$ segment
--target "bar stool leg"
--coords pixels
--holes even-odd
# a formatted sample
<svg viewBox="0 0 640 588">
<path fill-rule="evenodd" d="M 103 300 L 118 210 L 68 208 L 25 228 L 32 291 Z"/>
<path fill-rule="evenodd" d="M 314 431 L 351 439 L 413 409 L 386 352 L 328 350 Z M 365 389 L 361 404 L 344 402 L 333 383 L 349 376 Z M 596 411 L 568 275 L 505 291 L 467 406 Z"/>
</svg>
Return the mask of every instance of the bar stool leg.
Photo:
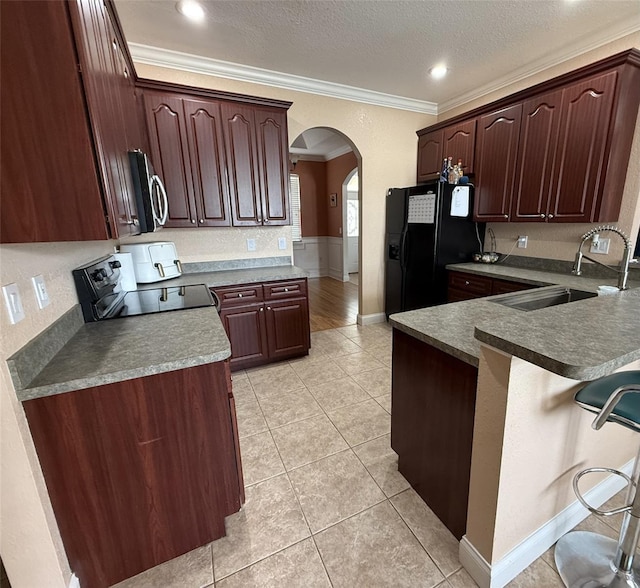
<svg viewBox="0 0 640 588">
<path fill-rule="evenodd" d="M 568 588 L 640 588 L 640 556 L 636 557 L 640 536 L 640 491 L 636 491 L 640 480 L 640 452 L 635 462 L 632 479 L 634 483 L 630 485 L 627 504 L 632 501 L 632 509 L 625 513 L 618 541 L 595 533 L 580 531 L 574 531 L 567 534 L 558 541 L 555 551 L 555 561 L 562 580 Z"/>
</svg>

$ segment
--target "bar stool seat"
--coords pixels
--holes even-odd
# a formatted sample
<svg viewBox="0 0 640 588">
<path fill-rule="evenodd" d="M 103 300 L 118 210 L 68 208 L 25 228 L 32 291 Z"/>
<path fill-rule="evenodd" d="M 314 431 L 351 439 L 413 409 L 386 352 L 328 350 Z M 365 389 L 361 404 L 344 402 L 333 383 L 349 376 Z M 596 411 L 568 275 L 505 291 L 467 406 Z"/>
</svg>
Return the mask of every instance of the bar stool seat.
<svg viewBox="0 0 640 588">
<path fill-rule="evenodd" d="M 573 531 L 563 536 L 556 545 L 555 554 L 556 566 L 565 585 L 570 588 L 640 588 L 640 557 L 635 558 L 640 538 L 640 494 L 637 490 L 640 477 L 640 451 L 631 477 L 610 468 L 591 468 L 581 471 L 574 477 L 573 486 L 579 501 L 589 510 L 597 515 L 606 516 L 624 513 L 623 520 L 618 541 L 595 533 L 579 531 Z M 583 408 L 598 415 L 591 426 L 598 431 L 606 422 L 613 422 L 640 433 L 640 370 L 615 373 L 588 383 L 575 395 L 575 401 Z M 578 482 L 582 476 L 594 472 L 605 472 L 621 476 L 627 481 L 628 489 L 627 501 L 623 507 L 606 511 L 598 510 L 587 503 L 579 491 Z"/>
</svg>

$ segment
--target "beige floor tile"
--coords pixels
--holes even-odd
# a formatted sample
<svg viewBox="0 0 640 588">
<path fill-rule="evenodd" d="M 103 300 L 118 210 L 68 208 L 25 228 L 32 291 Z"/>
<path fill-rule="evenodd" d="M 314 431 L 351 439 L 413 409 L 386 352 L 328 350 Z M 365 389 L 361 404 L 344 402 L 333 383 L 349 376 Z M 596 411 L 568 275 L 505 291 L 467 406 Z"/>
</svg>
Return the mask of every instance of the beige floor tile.
<svg viewBox="0 0 640 588">
<path fill-rule="evenodd" d="M 248 376 L 256 394 L 259 399 L 270 395 L 274 395 L 303 387 L 304 385 L 291 366 L 287 363 L 277 363 L 275 365 L 256 369 L 248 372 Z"/>
<path fill-rule="evenodd" d="M 459 570 L 447 578 L 450 588 L 478 588 L 478 585 L 464 568 Z M 538 588 L 543 588 L 542 586 Z"/>
<path fill-rule="evenodd" d="M 347 449 L 347 444 L 326 415 L 321 415 L 297 422 L 272 430 L 272 434 L 283 461 L 287 470 L 293 469 Z"/>
<path fill-rule="evenodd" d="M 390 435 L 386 435 L 352 448 L 387 497 L 393 496 L 409 488 L 410 486 L 406 479 L 398 472 L 398 456 L 392 449 L 390 445 Z"/>
<path fill-rule="evenodd" d="M 316 415 L 322 413 L 322 409 L 306 388 L 301 388 L 263 397 L 259 397 L 259 402 L 269 427 L 273 429 L 294 422 L 308 418 Z"/>
<path fill-rule="evenodd" d="M 311 362 L 292 364 L 292 367 L 298 376 L 303 382 L 305 386 L 309 387 L 336 380 L 346 375 L 344 371 L 336 364 L 334 360 L 325 356 L 323 359 Z"/>
<path fill-rule="evenodd" d="M 284 466 L 270 432 L 268 431 L 260 434 L 247 437 L 243 437 L 240 441 L 241 459 L 245 486 L 249 486 L 285 472 Z"/>
<path fill-rule="evenodd" d="M 218 582 L 215 588 L 246 588 L 250 587 L 273 588 L 331 588 L 330 583 L 316 547 L 312 539 L 307 539 L 267 558 L 241 571 Z"/>
<path fill-rule="evenodd" d="M 231 376 L 232 378 L 232 382 L 235 383 L 235 382 L 248 379 L 247 375 L 246 370 L 239 370 L 232 372 Z"/>
<path fill-rule="evenodd" d="M 375 398 L 375 399 L 385 411 L 391 414 L 392 410 L 391 411 L 392 405 L 392 400 L 391 394 L 390 394 L 378 397 Z"/>
<path fill-rule="evenodd" d="M 362 352 L 362 348 L 346 337 L 341 340 L 322 342 L 316 344 L 316 349 L 327 356 L 333 358 L 341 357 L 355 353 Z"/>
<path fill-rule="evenodd" d="M 241 511 L 226 518 L 226 536 L 212 543 L 215 579 L 216 583 L 221 579 L 232 574 L 308 537 L 310 533 L 299 505 L 287 476 L 282 475 L 249 487 L 246 491 L 246 501 Z"/>
<path fill-rule="evenodd" d="M 628 504 L 627 495 L 627 488 L 618 493 L 600 507 L 601 510 L 610 510 L 626 506 Z M 601 517 L 603 522 L 617 531 L 621 529 L 624 514 L 619 514 L 605 517 Z"/>
<path fill-rule="evenodd" d="M 384 345 L 367 348 L 367 351 L 383 364 L 388 367 L 390 367 L 392 363 L 392 348 L 391 344 L 384 344 Z"/>
<path fill-rule="evenodd" d="M 329 411 L 349 405 L 361 402 L 370 399 L 369 394 L 349 376 L 343 376 L 341 378 L 321 384 L 309 386 L 309 390 L 325 411 Z"/>
<path fill-rule="evenodd" d="M 254 435 L 268 430 L 267 424 L 264 417 L 261 409 L 257 401 L 247 401 L 236 406 L 236 414 L 238 426 L 238 433 L 240 438 L 247 436 Z"/>
<path fill-rule="evenodd" d="M 112 588 L 157 588 L 161 586 L 165 588 L 202 588 L 209 585 L 213 582 L 213 571 L 211 545 L 208 544 L 162 564 L 117 584 Z"/>
<path fill-rule="evenodd" d="M 389 433 L 390 429 L 390 415 L 373 399 L 364 402 L 344 407 L 327 413 L 329 417 L 345 439 L 352 447 Z"/>
<path fill-rule="evenodd" d="M 356 374 L 352 376 L 356 382 L 362 386 L 373 398 L 391 394 L 391 370 L 387 367 L 382 367 L 377 369 Z"/>
<path fill-rule="evenodd" d="M 311 363 L 324 360 L 328 357 L 326 354 L 316 347 L 312 346 L 309 350 L 308 355 L 301 357 L 289 359 L 288 363 L 292 366 L 299 363 Z"/>
<path fill-rule="evenodd" d="M 507 584 L 507 588 L 565 588 L 560 576 L 542 559 L 537 559 L 526 569 L 513 580 Z"/>
<path fill-rule="evenodd" d="M 315 344 L 333 343 L 345 341 L 346 337 L 337 329 L 327 329 L 329 330 L 317 331 L 311 333 L 311 342 L 312 346 Z"/>
<path fill-rule="evenodd" d="M 344 356 L 336 357 L 336 362 L 348 375 L 352 375 L 367 371 L 373 370 L 384 366 L 371 355 L 365 351 L 362 351 L 358 353 L 353 353 Z"/>
<path fill-rule="evenodd" d="M 361 333 L 352 337 L 350 339 L 363 349 L 369 352 L 372 349 L 376 348 L 387 347 L 390 351 L 392 345 L 391 336 L 385 333 L 368 331 Z"/>
<path fill-rule="evenodd" d="M 257 400 L 252 386 L 247 377 L 239 381 L 233 380 L 232 383 L 232 390 L 236 405 Z"/>
<path fill-rule="evenodd" d="M 449 576 L 461 568 L 458 555 L 459 549 L 459 542 L 429 508 L 426 504 L 412 488 L 392 498 L 391 502 L 427 552 L 445 576 Z"/>
<path fill-rule="evenodd" d="M 364 467 L 352 452 L 349 450 L 301 467 L 288 473 L 301 506 L 313 533 L 317 532 L 367 508 L 385 499 L 384 495 Z"/>
<path fill-rule="evenodd" d="M 334 587 L 357 588 L 390 586 L 397 587 L 432 587 L 445 579 L 389 503 L 385 501 L 322 532 L 315 536 L 316 543 L 332 583 Z"/>
</svg>

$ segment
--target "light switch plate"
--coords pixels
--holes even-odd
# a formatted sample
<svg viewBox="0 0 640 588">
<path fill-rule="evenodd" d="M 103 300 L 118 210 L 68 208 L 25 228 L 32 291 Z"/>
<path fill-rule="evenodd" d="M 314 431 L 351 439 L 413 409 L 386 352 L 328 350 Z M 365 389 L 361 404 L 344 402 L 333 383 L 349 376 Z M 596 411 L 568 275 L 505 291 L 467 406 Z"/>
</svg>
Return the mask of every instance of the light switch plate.
<svg viewBox="0 0 640 588">
<path fill-rule="evenodd" d="M 279 237 L 278 240 L 278 248 L 281 250 L 285 250 L 287 246 L 287 244 L 286 237 Z"/>
<path fill-rule="evenodd" d="M 25 315 L 24 309 L 21 302 L 20 293 L 17 284 L 13 283 L 1 287 L 2 289 L 11 324 L 15 324 L 24 319 Z"/>
<path fill-rule="evenodd" d="M 50 300 L 43 276 L 40 275 L 32 277 L 32 284 L 34 288 L 35 293 L 37 302 L 40 309 L 44 308 L 50 304 Z"/>
<path fill-rule="evenodd" d="M 256 251 L 256 240 L 254 239 L 247 239 L 247 250 L 250 251 Z"/>
<path fill-rule="evenodd" d="M 528 236 L 520 236 L 519 235 L 517 244 L 518 248 L 527 248 L 528 242 Z"/>
</svg>

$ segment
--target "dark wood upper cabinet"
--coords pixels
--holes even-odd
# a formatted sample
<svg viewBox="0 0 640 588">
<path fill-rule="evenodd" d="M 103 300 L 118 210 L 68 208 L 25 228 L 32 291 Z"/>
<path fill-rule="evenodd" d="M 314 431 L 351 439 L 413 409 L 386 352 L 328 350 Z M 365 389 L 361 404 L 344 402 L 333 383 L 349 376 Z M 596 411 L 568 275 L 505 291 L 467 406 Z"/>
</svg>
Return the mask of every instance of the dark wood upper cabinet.
<svg viewBox="0 0 640 588">
<path fill-rule="evenodd" d="M 511 216 L 512 221 L 521 220 L 543 222 L 547 219 L 548 203 L 560 121 L 563 91 L 559 90 L 527 101 L 523 104 L 523 108 L 514 193 Z"/>
<path fill-rule="evenodd" d="M 224 130 L 228 167 L 229 188 L 234 226 L 255 225 L 263 224 L 260 189 L 260 181 L 258 173 L 258 157 L 255 130 L 254 108 L 246 105 L 230 103 L 223 103 L 221 107 L 224 124 Z"/>
<path fill-rule="evenodd" d="M 472 162 L 476 186 L 475 219 L 483 221 L 571 222 L 573 223 L 618 221 L 640 101 L 640 50 L 630 49 L 514 94 L 419 131 L 418 176 L 421 182 L 420 169 L 429 170 L 432 175 L 423 179 L 434 179 L 438 137 L 443 133 L 443 157 L 454 154 L 447 144 L 447 134 L 460 125 L 477 123 L 475 157 L 461 159 Z M 515 112 L 522 110 L 521 119 Z"/>
<path fill-rule="evenodd" d="M 263 224 L 276 225 L 284 225 L 289 224 L 289 157 L 286 112 L 272 108 L 255 108 L 255 114 L 256 145 L 258 152 L 258 166 L 260 183 L 262 214 Z"/>
<path fill-rule="evenodd" d="M 4 243 L 88 240 L 109 239 L 101 190 L 96 167 L 90 126 L 87 118 L 83 87 L 80 79 L 67 6 L 61 2 L 0 2 L 1 40 L 1 182 L 2 202 L 0 239 Z"/>
<path fill-rule="evenodd" d="M 168 196 L 168 215 L 165 227 L 196 227 L 196 215 L 191 176 L 191 167 L 182 99 L 177 95 L 150 91 L 144 93 L 145 109 L 150 147 L 151 159 L 155 171 L 163 181 Z"/>
<path fill-rule="evenodd" d="M 455 165 L 461 159 L 464 174 L 474 174 L 475 139 L 476 141 L 476 120 L 472 119 L 461 123 L 445 127 L 443 130 L 443 157 L 452 157 L 452 163 Z"/>
<path fill-rule="evenodd" d="M 218 103 L 202 100 L 184 99 L 183 104 L 189 147 L 193 190 L 198 224 L 200 226 L 230 226 L 230 217 L 226 160 L 222 130 L 222 123 L 220 107 Z"/>
<path fill-rule="evenodd" d="M 615 70 L 574 85 L 564 90 L 560 127 L 560 133 L 553 179 L 549 217 L 557 221 L 572 222 L 589 222 L 597 220 L 617 220 L 617 218 L 598 218 L 595 208 L 599 194 L 602 194 L 607 172 L 607 147 L 613 112 L 618 71 Z"/>
<path fill-rule="evenodd" d="M 451 157 L 454 165 L 461 159 L 465 175 L 474 173 L 474 161 L 476 134 L 476 120 L 472 119 L 448 126 L 420 135 L 418 139 L 418 164 L 417 181 L 422 182 L 436 179 L 441 175 L 444 158 Z"/>
<path fill-rule="evenodd" d="M 443 159 L 443 132 L 442 129 L 419 136 L 418 143 L 417 181 L 422 182 L 434 179 L 438 177 L 442 171 Z"/>
<path fill-rule="evenodd" d="M 475 168 L 478 177 L 476 192 L 474 216 L 479 221 L 508 221 L 515 175 L 514 171 L 516 162 L 522 109 L 522 103 L 480 117 L 478 124 L 478 145 Z"/>
</svg>

